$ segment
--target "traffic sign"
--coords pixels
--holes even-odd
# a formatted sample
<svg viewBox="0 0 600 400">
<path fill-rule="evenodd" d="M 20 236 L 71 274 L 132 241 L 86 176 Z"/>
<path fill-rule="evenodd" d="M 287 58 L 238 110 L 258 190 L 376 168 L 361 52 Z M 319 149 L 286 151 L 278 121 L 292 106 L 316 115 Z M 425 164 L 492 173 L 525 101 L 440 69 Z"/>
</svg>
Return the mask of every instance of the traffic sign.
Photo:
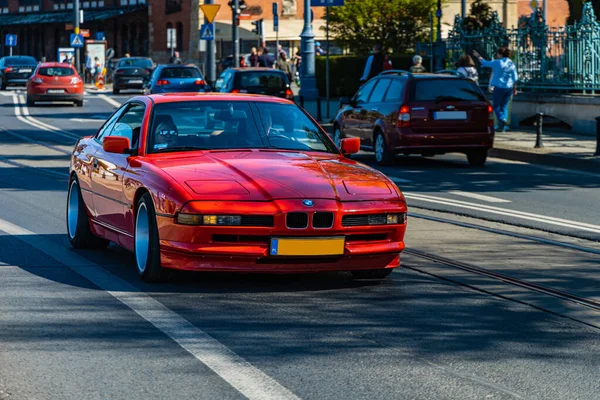
<svg viewBox="0 0 600 400">
<path fill-rule="evenodd" d="M 177 36 L 177 32 L 175 28 L 171 28 L 167 29 L 167 48 L 172 49 L 176 48 Z"/>
<path fill-rule="evenodd" d="M 278 32 L 279 21 L 278 20 L 278 15 L 274 15 L 273 18 L 273 30 L 274 32 Z"/>
<path fill-rule="evenodd" d="M 344 6 L 344 0 L 311 0 L 311 7 L 321 7 L 330 6 L 328 7 L 335 6 Z"/>
<path fill-rule="evenodd" d="M 103 32 L 96 32 L 95 35 L 95 40 L 102 41 L 106 40 L 105 39 L 105 33 Z"/>
<path fill-rule="evenodd" d="M 84 43 L 84 40 L 82 35 L 80 34 L 74 34 L 74 33 L 70 35 L 70 44 L 72 47 L 79 48 L 83 47 Z"/>
<path fill-rule="evenodd" d="M 203 40 L 214 40 L 214 25 L 212 24 L 204 24 L 201 26 L 200 33 L 200 39 Z"/>
<path fill-rule="evenodd" d="M 5 46 L 10 47 L 16 47 L 17 45 L 17 35 L 15 34 L 6 34 L 5 41 Z"/>
<path fill-rule="evenodd" d="M 209 24 L 212 24 L 220 8 L 220 4 L 201 4 L 200 7 L 205 17 Z"/>
<path fill-rule="evenodd" d="M 80 29 L 80 34 L 81 36 L 86 38 L 90 37 L 90 33 L 89 29 Z"/>
</svg>

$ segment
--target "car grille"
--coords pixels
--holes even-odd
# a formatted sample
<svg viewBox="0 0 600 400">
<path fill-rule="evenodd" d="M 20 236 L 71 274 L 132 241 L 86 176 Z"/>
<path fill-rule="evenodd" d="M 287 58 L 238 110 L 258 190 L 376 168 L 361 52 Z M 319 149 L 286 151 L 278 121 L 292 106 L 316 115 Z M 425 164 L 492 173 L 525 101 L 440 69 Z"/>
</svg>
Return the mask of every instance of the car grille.
<svg viewBox="0 0 600 400">
<path fill-rule="evenodd" d="M 308 227 L 308 214 L 304 213 L 300 213 L 296 212 L 297 213 L 288 213 L 286 217 L 286 225 L 288 228 L 299 229 L 303 229 Z"/>
<path fill-rule="evenodd" d="M 334 216 L 333 213 L 327 212 L 316 212 L 313 216 L 313 222 L 312 224 L 314 228 L 331 228 L 333 225 L 334 220 Z"/>
<path fill-rule="evenodd" d="M 342 221 L 342 226 L 357 226 L 380 225 L 385 225 L 387 222 L 387 214 L 372 214 L 370 215 L 347 215 L 343 216 Z"/>
<path fill-rule="evenodd" d="M 244 226 L 269 227 L 274 226 L 274 217 L 271 215 L 243 215 L 241 218 L 241 225 Z"/>
</svg>

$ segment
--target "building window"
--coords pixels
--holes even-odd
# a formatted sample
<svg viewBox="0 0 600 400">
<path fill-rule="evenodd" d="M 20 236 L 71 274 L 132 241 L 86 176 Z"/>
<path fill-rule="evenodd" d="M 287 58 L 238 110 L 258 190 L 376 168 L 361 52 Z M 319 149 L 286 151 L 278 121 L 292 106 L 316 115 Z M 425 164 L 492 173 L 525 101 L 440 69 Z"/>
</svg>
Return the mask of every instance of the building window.
<svg viewBox="0 0 600 400">
<path fill-rule="evenodd" d="M 0 0 L 0 14 L 4 14 L 8 13 L 8 0 Z"/>
<path fill-rule="evenodd" d="M 71 0 L 54 0 L 53 3 L 53 9 L 56 10 L 69 10 L 73 9 L 73 1 Z"/>
<path fill-rule="evenodd" d="M 166 2 L 166 14 L 170 14 L 183 11 L 182 10 L 182 0 L 165 0 Z"/>
<path fill-rule="evenodd" d="M 147 4 L 146 0 L 120 0 L 119 3 L 121 6 L 136 5 L 142 5 Z"/>
<path fill-rule="evenodd" d="M 104 1 L 102 0 L 86 0 L 81 3 L 80 3 L 83 9 L 98 8 L 104 7 Z"/>
<path fill-rule="evenodd" d="M 19 12 L 39 12 L 40 10 L 41 0 L 19 0 Z"/>
</svg>

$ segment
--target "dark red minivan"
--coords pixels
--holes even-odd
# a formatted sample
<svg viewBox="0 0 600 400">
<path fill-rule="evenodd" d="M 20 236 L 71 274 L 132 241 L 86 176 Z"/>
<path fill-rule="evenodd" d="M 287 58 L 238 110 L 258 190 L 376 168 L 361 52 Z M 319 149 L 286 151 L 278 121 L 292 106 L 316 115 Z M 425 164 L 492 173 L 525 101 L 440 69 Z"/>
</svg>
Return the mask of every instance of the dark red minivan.
<svg viewBox="0 0 600 400">
<path fill-rule="evenodd" d="M 344 98 L 340 100 L 342 106 L 334 122 L 334 140 L 338 146 L 342 138 L 357 137 L 361 139 L 361 148 L 375 152 L 376 159 L 379 164 L 387 164 L 392 163 L 396 154 L 420 154 L 426 156 L 457 152 L 466 154 L 470 165 L 479 166 L 486 164 L 488 150 L 493 147 L 494 127 L 492 107 L 481 90 L 473 80 L 452 75 L 432 74 L 412 74 L 406 71 L 393 70 L 386 71 L 369 81 L 361 87 L 352 99 Z"/>
</svg>

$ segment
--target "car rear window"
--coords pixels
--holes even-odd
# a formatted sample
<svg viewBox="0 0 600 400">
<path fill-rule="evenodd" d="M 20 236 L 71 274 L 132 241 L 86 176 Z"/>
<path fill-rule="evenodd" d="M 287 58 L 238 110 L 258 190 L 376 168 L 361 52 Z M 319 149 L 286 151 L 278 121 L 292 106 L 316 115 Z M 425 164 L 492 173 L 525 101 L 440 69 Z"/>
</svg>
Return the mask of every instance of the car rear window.
<svg viewBox="0 0 600 400">
<path fill-rule="evenodd" d="M 38 69 L 38 74 L 44 76 L 71 76 L 75 74 L 75 72 L 72 68 L 64 67 L 42 67 Z"/>
<path fill-rule="evenodd" d="M 279 89 L 286 87 L 287 83 L 283 74 L 282 73 L 266 71 L 257 71 L 255 72 L 247 72 L 239 73 L 237 79 L 238 85 L 237 83 L 236 88 L 243 89 L 264 88 Z"/>
<path fill-rule="evenodd" d="M 200 71 L 196 68 L 164 68 L 161 73 L 160 78 L 202 78 Z"/>
<path fill-rule="evenodd" d="M 35 65 L 38 63 L 37 62 L 34 58 L 30 57 L 7 57 L 5 63 L 6 65 L 11 66 L 31 65 Z"/>
<path fill-rule="evenodd" d="M 465 79 L 452 79 L 442 78 L 440 79 L 414 79 L 411 85 L 411 100 L 417 102 L 455 101 L 473 101 L 482 102 L 486 100 L 481 91 L 473 81 Z"/>
<path fill-rule="evenodd" d="M 149 59 L 136 59 L 128 58 L 126 59 L 121 59 L 119 62 L 118 66 L 121 67 L 130 67 L 151 68 L 152 66 L 152 61 Z"/>
</svg>

